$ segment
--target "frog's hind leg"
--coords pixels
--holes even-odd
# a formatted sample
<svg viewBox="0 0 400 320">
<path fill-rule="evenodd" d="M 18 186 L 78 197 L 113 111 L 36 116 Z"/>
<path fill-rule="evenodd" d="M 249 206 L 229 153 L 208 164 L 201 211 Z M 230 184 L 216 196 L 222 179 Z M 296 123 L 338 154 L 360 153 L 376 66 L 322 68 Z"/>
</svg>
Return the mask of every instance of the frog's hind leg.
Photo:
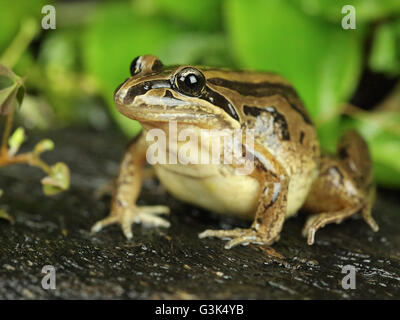
<svg viewBox="0 0 400 320">
<path fill-rule="evenodd" d="M 303 207 L 307 211 L 316 213 L 308 219 L 303 229 L 303 235 L 309 239 L 307 241 L 310 246 L 314 243 L 315 233 L 319 229 L 330 223 L 340 223 L 345 219 L 350 217 L 360 212 L 364 220 L 369 224 L 373 231 L 378 231 L 379 227 L 371 215 L 371 211 L 375 196 L 375 187 L 372 180 L 371 164 L 367 146 L 363 139 L 354 131 L 349 131 L 344 134 L 339 143 L 338 148 L 338 156 L 323 156 L 320 165 L 320 172 L 319 176 L 313 184 L 308 197 Z"/>
<path fill-rule="evenodd" d="M 338 145 L 337 151 L 340 161 L 357 189 L 363 194 L 364 206 L 362 210 L 362 217 L 370 226 L 374 231 L 378 231 L 379 227 L 372 217 L 372 207 L 375 200 L 376 190 L 373 178 L 372 162 L 368 148 L 368 146 L 363 138 L 354 130 L 347 130 L 341 138 Z"/>
<path fill-rule="evenodd" d="M 121 165 L 118 177 L 115 184 L 111 206 L 111 212 L 109 216 L 104 219 L 99 221 L 92 226 L 92 232 L 97 232 L 109 225 L 119 223 L 125 236 L 130 240 L 132 237 L 131 225 L 134 223 L 140 223 L 146 226 L 152 226 L 169 227 L 170 223 L 158 215 L 169 213 L 169 208 L 165 206 L 136 206 L 136 201 L 140 191 L 143 177 L 143 166 L 145 159 L 145 154 L 144 135 L 132 142 L 125 154 Z"/>
</svg>

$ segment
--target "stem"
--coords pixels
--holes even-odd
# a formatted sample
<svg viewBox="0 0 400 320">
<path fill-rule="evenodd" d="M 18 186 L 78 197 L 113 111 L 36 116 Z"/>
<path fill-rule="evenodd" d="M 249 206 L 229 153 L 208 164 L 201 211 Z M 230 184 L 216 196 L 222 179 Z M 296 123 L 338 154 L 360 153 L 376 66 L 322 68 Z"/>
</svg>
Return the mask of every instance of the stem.
<svg viewBox="0 0 400 320">
<path fill-rule="evenodd" d="M 8 149 L 7 145 L 9 136 L 11 131 L 13 119 L 13 114 L 14 112 L 13 107 L 12 107 L 9 114 L 6 116 L 6 120 L 4 133 L 2 139 L 0 154 L 0 157 L 7 157 Z"/>
<path fill-rule="evenodd" d="M 38 33 L 40 31 L 38 24 L 34 18 L 27 18 L 21 25 L 19 32 L 5 51 L 0 58 L 0 62 L 11 69 L 20 58 L 33 39 Z M 32 166 L 38 167 L 48 174 L 51 175 L 51 167 L 41 160 L 38 154 L 31 152 L 9 157 L 8 152 L 8 140 L 11 132 L 13 119 L 14 107 L 12 107 L 6 118 L 5 128 L 1 142 L 0 153 L 0 167 L 20 163 L 25 163 Z"/>
<path fill-rule="evenodd" d="M 23 53 L 29 45 L 38 32 L 39 30 L 37 23 L 34 18 L 29 18 L 24 21 L 21 25 L 19 32 L 8 47 L 4 52 L 0 59 L 1 63 L 7 66 L 11 69 L 20 58 Z"/>
<path fill-rule="evenodd" d="M 43 161 L 36 155 L 32 153 L 25 153 L 13 157 L 1 156 L 0 159 L 0 167 L 15 164 L 21 163 L 25 163 L 29 165 L 41 168 L 43 171 L 50 175 L 51 173 L 51 167 L 48 165 Z"/>
</svg>

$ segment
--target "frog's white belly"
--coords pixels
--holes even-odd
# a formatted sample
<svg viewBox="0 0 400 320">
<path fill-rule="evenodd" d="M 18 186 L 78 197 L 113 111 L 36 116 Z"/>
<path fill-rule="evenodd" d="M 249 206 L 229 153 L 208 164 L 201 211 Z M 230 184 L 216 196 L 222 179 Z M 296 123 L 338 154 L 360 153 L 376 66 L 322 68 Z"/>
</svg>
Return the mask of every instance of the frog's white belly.
<svg viewBox="0 0 400 320">
<path fill-rule="evenodd" d="M 232 175 L 227 167 L 207 165 L 199 166 L 178 165 L 159 165 L 155 166 L 157 176 L 165 188 L 175 197 L 181 200 L 221 214 L 233 215 L 248 219 L 253 219 L 257 208 L 259 192 L 259 182 L 254 178 L 247 175 Z M 289 185 L 287 216 L 294 214 L 303 204 L 307 195 L 310 183 L 304 186 L 305 180 L 294 176 Z"/>
</svg>

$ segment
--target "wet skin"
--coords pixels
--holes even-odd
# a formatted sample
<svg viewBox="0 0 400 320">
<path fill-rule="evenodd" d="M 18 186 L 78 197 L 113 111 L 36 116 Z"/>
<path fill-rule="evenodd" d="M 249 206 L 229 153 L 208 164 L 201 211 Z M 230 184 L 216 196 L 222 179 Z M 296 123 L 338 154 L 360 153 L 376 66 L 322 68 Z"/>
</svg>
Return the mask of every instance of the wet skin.
<svg viewBox="0 0 400 320">
<path fill-rule="evenodd" d="M 311 213 L 302 231 L 309 245 L 314 243 L 315 231 L 330 223 L 338 223 L 359 212 L 373 230 L 377 231 L 378 227 L 371 215 L 375 192 L 372 176 L 371 162 L 367 146 L 359 134 L 353 131 L 346 132 L 339 141 L 336 155 L 321 155 L 315 128 L 295 90 L 288 81 L 276 74 L 225 70 L 199 66 L 164 66 L 156 56 L 146 55 L 134 59 L 131 66 L 131 76 L 116 89 L 114 99 L 118 110 L 124 115 L 141 123 L 144 131 L 130 144 L 123 158 L 113 195 L 110 215 L 93 226 L 92 231 L 97 232 L 107 225 L 119 223 L 126 237 L 132 238 L 131 223 L 141 223 L 148 226 L 168 227 L 170 223 L 159 215 L 170 213 L 166 206 L 137 206 L 136 203 L 141 187 L 148 143 L 145 138 L 147 132 L 155 128 L 160 129 L 169 135 L 169 121 L 177 121 L 178 131 L 189 128 L 196 132 L 200 129 L 240 130 L 244 133 L 241 146 L 243 153 L 251 153 L 254 158 L 254 170 L 248 175 L 237 175 L 237 163 L 227 164 L 155 164 L 155 173 L 166 189 L 178 199 L 222 214 L 233 215 L 253 221 L 249 228 L 238 228 L 231 230 L 207 230 L 199 234 L 199 238 L 212 237 L 230 240 L 224 247 L 228 249 L 239 244 L 257 243 L 269 245 L 278 240 L 285 220 L 301 209 Z M 254 144 L 249 145 L 244 137 L 247 129 L 252 129 L 255 135 Z"/>
</svg>

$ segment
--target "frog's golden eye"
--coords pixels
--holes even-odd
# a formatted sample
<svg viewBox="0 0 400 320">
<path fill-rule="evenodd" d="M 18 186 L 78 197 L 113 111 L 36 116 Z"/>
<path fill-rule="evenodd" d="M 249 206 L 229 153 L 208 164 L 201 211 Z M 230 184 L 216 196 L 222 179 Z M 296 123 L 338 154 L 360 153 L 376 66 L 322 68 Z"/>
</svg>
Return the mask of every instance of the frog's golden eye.
<svg viewBox="0 0 400 320">
<path fill-rule="evenodd" d="M 135 58 L 134 59 L 131 63 L 130 68 L 130 72 L 131 76 L 133 76 L 137 74 L 141 71 L 141 65 L 140 60 L 141 56 L 139 56 Z"/>
<path fill-rule="evenodd" d="M 186 95 L 193 96 L 199 96 L 203 90 L 205 86 L 206 82 L 204 75 L 198 70 L 194 68 L 188 67 L 181 70 L 175 77 L 175 86 L 178 91 Z"/>
</svg>

